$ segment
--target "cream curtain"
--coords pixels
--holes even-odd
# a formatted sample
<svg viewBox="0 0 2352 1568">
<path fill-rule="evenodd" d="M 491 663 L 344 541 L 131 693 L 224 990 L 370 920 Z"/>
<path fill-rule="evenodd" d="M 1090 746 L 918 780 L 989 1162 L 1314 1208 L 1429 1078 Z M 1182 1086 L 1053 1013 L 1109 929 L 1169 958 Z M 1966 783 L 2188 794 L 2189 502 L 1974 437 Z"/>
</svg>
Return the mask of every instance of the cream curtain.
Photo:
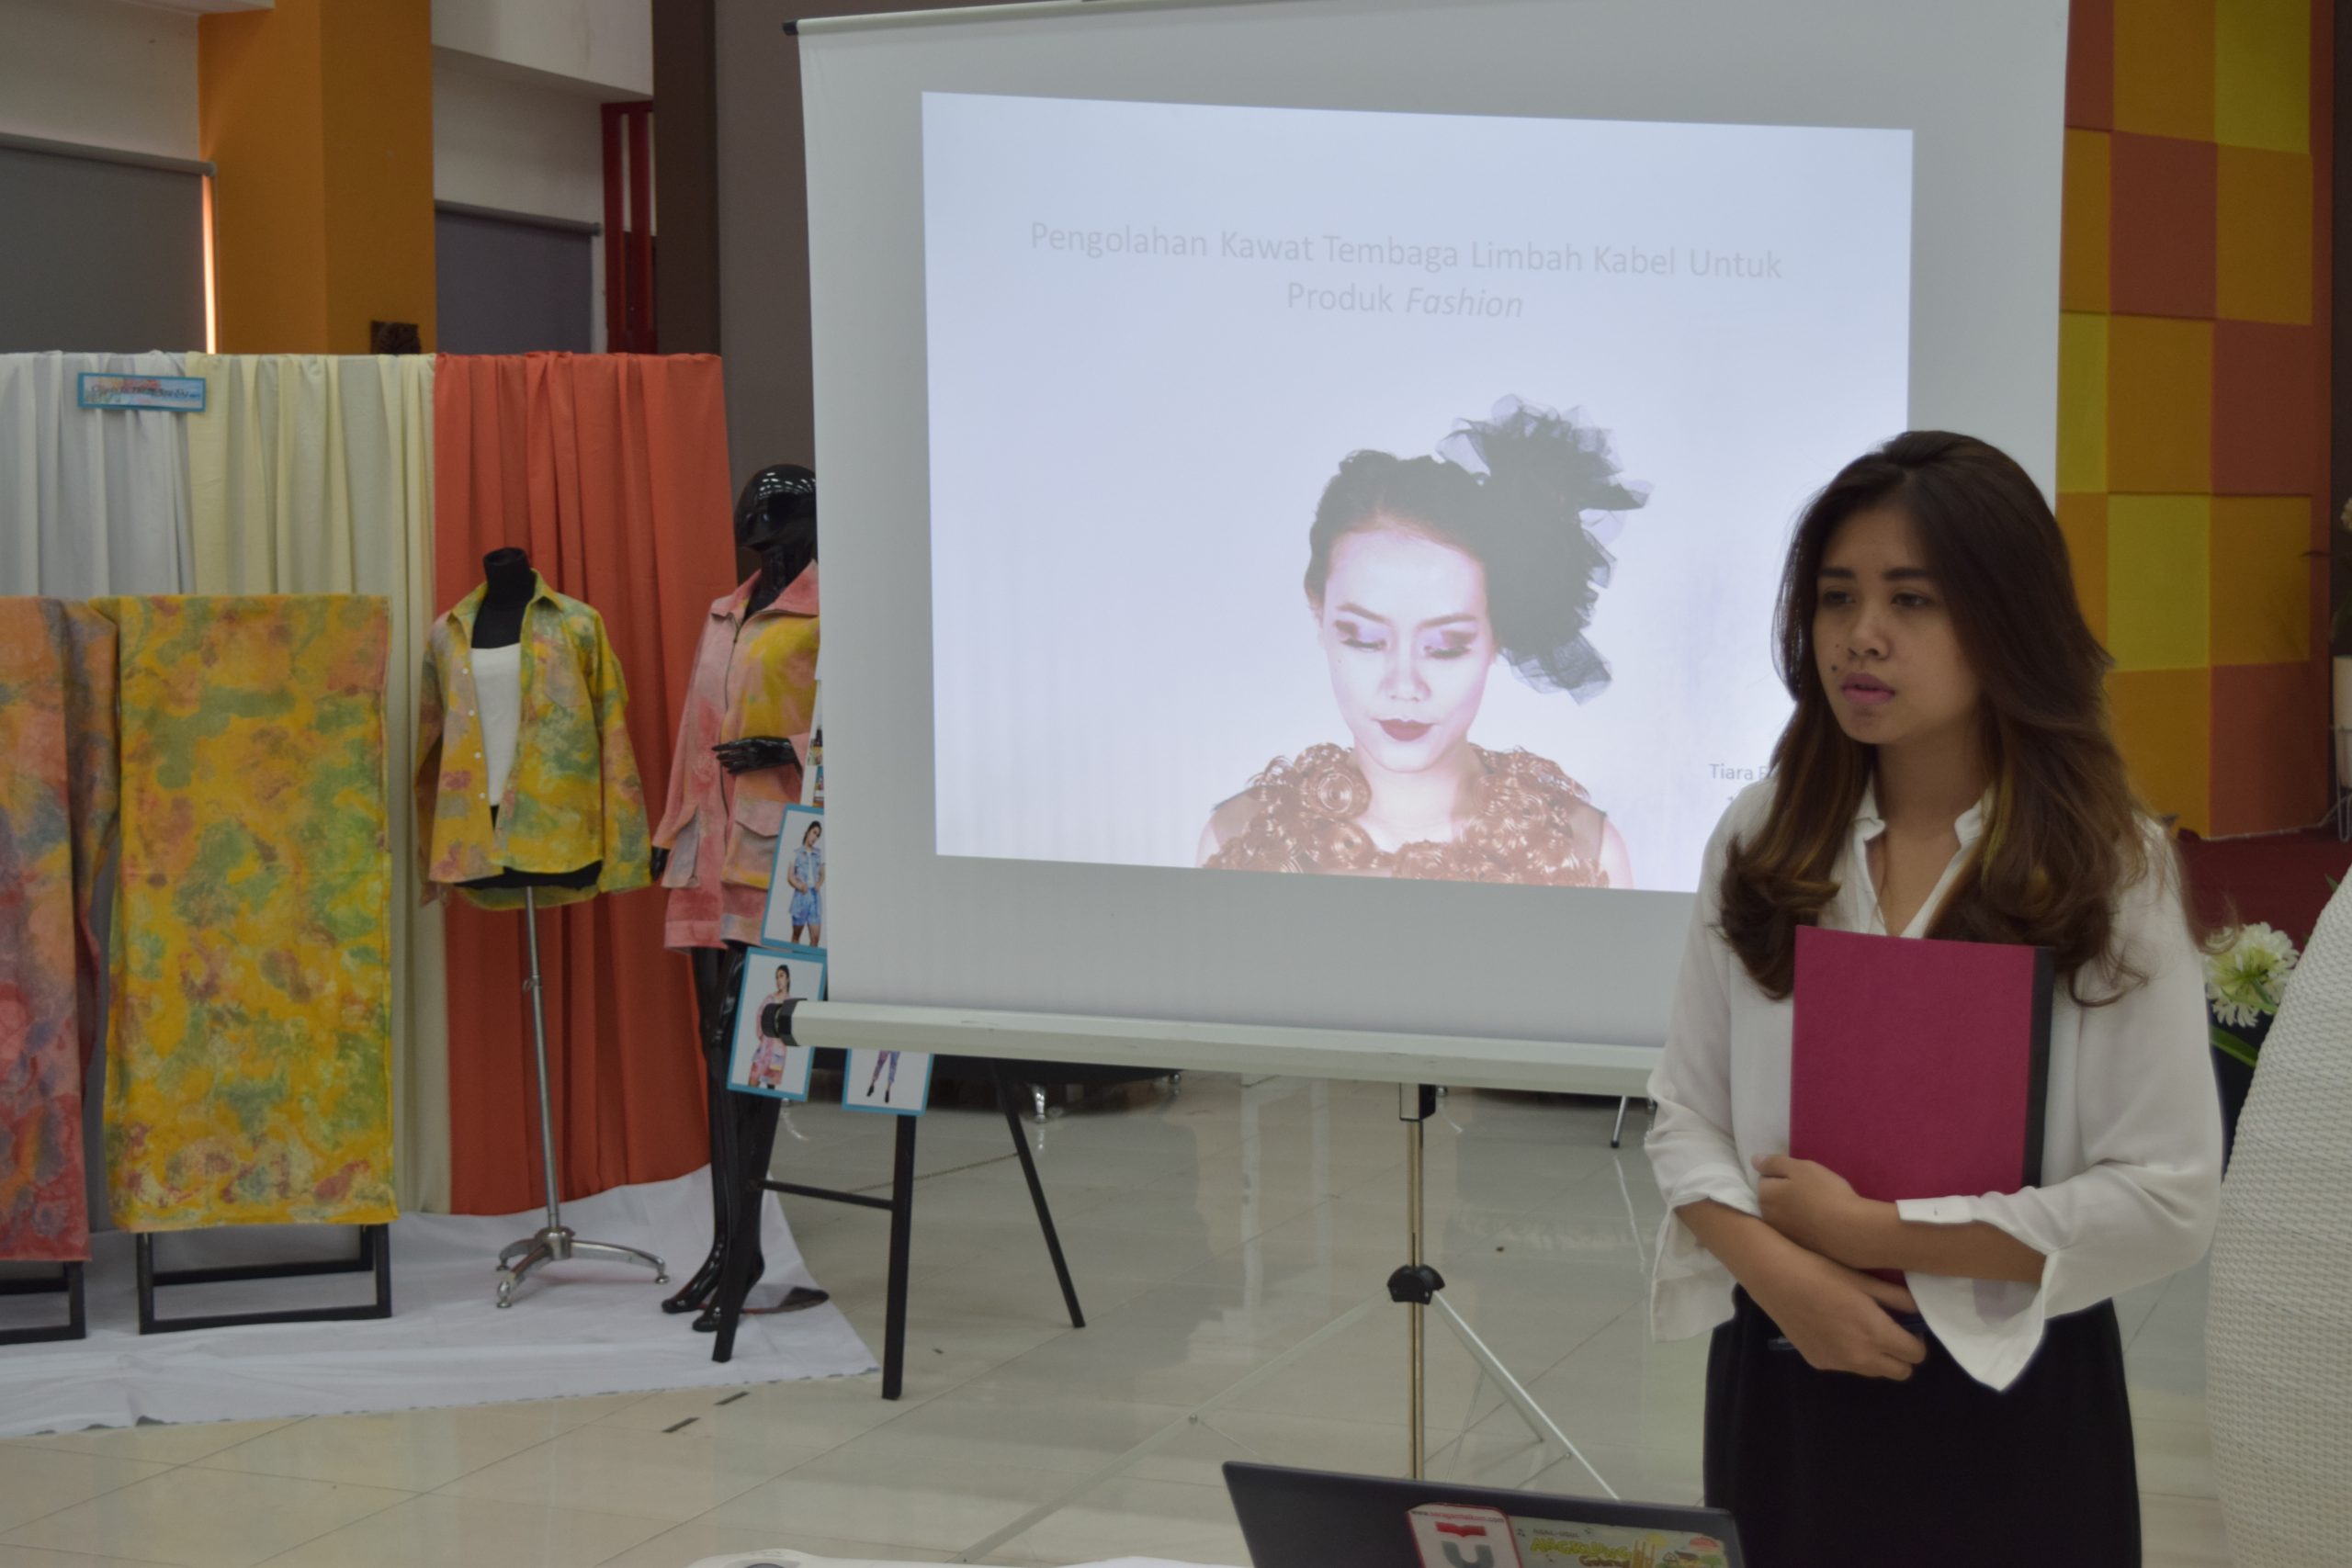
<svg viewBox="0 0 2352 1568">
<path fill-rule="evenodd" d="M 368 593 L 390 600 L 391 630 L 386 695 L 388 792 L 393 869 L 393 1030 L 397 1190 L 403 1208 L 447 1211 L 451 1168 L 442 914 L 419 897 L 408 797 L 415 749 L 416 681 L 433 604 L 433 359 L 429 356 L 188 355 L 187 373 L 208 378 L 208 412 L 186 420 L 194 593 Z"/>
<path fill-rule="evenodd" d="M 180 354 L 0 354 L 0 594 L 79 599 L 100 595 L 171 593 L 187 591 L 189 568 L 186 415 L 167 412 L 87 410 L 78 407 L 78 377 L 84 373 L 175 376 L 186 374 Z"/>
</svg>

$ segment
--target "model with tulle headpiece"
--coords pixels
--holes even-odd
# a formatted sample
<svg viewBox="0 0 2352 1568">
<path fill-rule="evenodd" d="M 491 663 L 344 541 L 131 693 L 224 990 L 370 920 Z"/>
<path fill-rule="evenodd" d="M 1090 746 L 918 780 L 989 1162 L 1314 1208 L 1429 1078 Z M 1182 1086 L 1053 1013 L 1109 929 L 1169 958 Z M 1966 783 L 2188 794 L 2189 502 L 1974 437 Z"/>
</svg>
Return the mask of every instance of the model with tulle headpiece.
<svg viewBox="0 0 2352 1568">
<path fill-rule="evenodd" d="M 1350 454 L 1326 488 L 1309 533 L 1305 590 L 1350 746 L 1324 742 L 1273 762 L 1210 816 L 1197 855 L 1204 867 L 1570 886 L 1631 887 L 1630 852 L 1616 828 L 1558 763 L 1524 750 L 1491 751 L 1471 739 L 1490 671 L 1499 659 L 1532 688 L 1586 703 L 1609 684 L 1609 667 L 1583 635 L 1613 564 L 1600 536 L 1619 514 L 1643 505 L 1646 490 L 1620 479 L 1605 431 L 1510 396 L 1482 421 L 1464 421 L 1431 457 L 1408 458 L 1369 449 Z"/>
</svg>

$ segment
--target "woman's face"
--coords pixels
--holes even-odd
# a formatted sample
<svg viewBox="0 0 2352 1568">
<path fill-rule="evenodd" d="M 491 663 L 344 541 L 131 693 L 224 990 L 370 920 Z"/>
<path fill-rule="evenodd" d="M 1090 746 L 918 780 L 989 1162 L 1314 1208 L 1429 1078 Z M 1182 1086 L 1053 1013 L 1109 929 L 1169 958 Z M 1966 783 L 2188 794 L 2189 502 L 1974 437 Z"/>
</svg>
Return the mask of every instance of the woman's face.
<svg viewBox="0 0 2352 1568">
<path fill-rule="evenodd" d="M 1488 615 L 1485 570 L 1478 561 L 1454 546 L 1398 527 L 1379 526 L 1345 536 L 1334 546 L 1317 623 L 1338 705 L 1361 759 L 1391 773 L 1412 773 L 1432 768 L 1461 748 L 1478 712 L 1497 647 Z"/>
<path fill-rule="evenodd" d="M 813 848 L 817 843 L 821 831 L 821 825 L 812 824 L 804 835 L 804 846 Z"/>
<path fill-rule="evenodd" d="M 780 996 L 788 994 L 790 989 L 788 969 L 778 968 L 775 977 L 775 993 Z"/>
<path fill-rule="evenodd" d="M 1893 745 L 1944 739 L 1976 722 L 1981 687 L 1959 641 L 1942 589 L 1929 572 L 1915 525 L 1906 513 L 1890 507 L 1857 513 L 1838 526 L 1823 554 L 1813 627 L 1816 662 L 1831 708 L 1847 735 L 1864 744 Z"/>
</svg>

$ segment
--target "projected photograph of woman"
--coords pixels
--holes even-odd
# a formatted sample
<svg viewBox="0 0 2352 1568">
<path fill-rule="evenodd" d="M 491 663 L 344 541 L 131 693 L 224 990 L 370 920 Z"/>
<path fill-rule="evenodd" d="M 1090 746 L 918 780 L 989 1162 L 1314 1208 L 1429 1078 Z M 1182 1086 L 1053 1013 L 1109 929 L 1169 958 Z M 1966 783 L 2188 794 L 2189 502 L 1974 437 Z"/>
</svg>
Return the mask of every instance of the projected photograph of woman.
<svg viewBox="0 0 2352 1568">
<path fill-rule="evenodd" d="M 1560 762 L 1523 750 L 1488 750 L 1472 739 L 1490 675 L 1498 660 L 1534 690 L 1585 704 L 1608 686 L 1610 669 L 1584 635 L 1613 562 L 1597 532 L 1610 517 L 1642 506 L 1647 488 L 1621 479 L 1607 433 L 1580 419 L 1505 397 L 1485 420 L 1462 422 L 1430 457 L 1403 457 L 1373 449 L 1350 453 L 1327 485 L 1308 532 L 1305 592 L 1347 745 L 1324 740 L 1272 763 L 1210 814 L 1196 857 L 1207 868 L 1589 886 L 1634 886 L 1630 851 L 1615 826 Z"/>
</svg>

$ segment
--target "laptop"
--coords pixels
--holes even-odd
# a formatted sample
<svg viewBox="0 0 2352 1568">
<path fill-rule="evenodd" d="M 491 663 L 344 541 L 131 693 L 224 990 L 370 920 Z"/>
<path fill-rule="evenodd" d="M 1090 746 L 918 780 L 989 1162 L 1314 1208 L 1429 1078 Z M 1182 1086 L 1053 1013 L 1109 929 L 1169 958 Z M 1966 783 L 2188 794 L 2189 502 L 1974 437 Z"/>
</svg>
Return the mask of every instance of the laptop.
<svg viewBox="0 0 2352 1568">
<path fill-rule="evenodd" d="M 1733 1517 L 1718 1509 L 1599 1500 L 1486 1487 L 1315 1472 L 1235 1461 L 1224 1465 L 1227 1484 L 1255 1568 L 1584 1568 L 1590 1563 L 1641 1568 L 1744 1568 L 1745 1561 Z"/>
</svg>

